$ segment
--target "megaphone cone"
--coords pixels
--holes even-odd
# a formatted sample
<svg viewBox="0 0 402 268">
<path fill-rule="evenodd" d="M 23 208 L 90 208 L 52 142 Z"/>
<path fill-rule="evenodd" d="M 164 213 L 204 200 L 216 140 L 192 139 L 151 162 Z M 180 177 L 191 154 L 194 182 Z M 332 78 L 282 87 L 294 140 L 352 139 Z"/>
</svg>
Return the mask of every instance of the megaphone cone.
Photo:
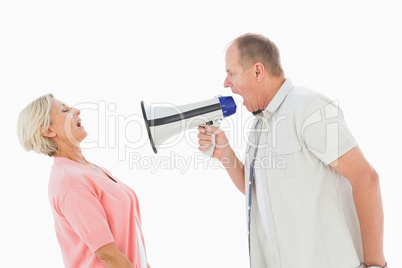
<svg viewBox="0 0 402 268">
<path fill-rule="evenodd" d="M 143 119 L 144 117 L 145 124 L 147 131 L 148 136 L 153 150 L 156 155 L 157 151 L 154 141 L 154 140 L 151 133 L 148 121 L 147 113 L 144 106 L 144 101 L 141 101 L 141 108 L 143 115 Z"/>
<path fill-rule="evenodd" d="M 208 100 L 180 106 L 149 106 L 145 105 L 144 101 L 141 101 L 141 107 L 148 135 L 153 150 L 156 154 L 160 146 L 171 137 L 189 129 L 196 128 L 201 125 L 209 124 L 219 126 L 219 123 L 222 118 L 232 115 L 236 112 L 236 104 L 231 96 L 227 96 L 225 97 L 217 97 Z"/>
</svg>

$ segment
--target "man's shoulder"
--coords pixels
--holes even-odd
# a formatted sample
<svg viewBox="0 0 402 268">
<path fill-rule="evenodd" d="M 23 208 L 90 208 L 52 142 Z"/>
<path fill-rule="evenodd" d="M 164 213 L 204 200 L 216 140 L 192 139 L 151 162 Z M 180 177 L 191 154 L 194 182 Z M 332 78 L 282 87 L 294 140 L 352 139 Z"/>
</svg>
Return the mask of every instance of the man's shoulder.
<svg viewBox="0 0 402 268">
<path fill-rule="evenodd" d="M 295 86 L 289 93 L 286 99 L 287 104 L 294 110 L 301 111 L 307 111 L 311 109 L 318 109 L 326 106 L 326 105 L 334 103 L 330 98 L 312 89 L 305 87 Z"/>
<path fill-rule="evenodd" d="M 327 101 L 325 102 L 332 101 L 328 97 L 317 91 L 307 87 L 297 86 L 296 86 L 289 92 L 288 96 L 289 98 L 295 100 L 293 101 L 305 102 L 309 103 L 319 101 Z"/>
</svg>

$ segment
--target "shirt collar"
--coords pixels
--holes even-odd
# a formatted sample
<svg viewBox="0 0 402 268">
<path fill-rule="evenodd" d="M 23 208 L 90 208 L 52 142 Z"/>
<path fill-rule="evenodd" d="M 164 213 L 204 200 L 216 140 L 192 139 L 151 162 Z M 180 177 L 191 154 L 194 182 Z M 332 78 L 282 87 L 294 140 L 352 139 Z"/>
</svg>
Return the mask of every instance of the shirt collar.
<svg viewBox="0 0 402 268">
<path fill-rule="evenodd" d="M 294 86 L 290 79 L 286 79 L 274 97 L 268 105 L 265 110 L 255 116 L 257 116 L 257 118 L 261 117 L 267 113 L 271 113 L 275 112 L 287 96 L 290 91 L 294 88 Z"/>
</svg>

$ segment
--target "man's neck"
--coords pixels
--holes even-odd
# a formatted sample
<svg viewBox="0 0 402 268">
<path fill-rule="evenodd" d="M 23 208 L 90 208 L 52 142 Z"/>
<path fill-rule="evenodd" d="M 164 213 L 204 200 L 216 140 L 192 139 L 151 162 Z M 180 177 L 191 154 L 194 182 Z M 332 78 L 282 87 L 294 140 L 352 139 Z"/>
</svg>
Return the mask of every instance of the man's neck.
<svg viewBox="0 0 402 268">
<path fill-rule="evenodd" d="M 286 80 L 286 78 L 284 77 L 270 77 L 267 81 L 266 85 L 265 85 L 262 94 L 263 92 L 262 104 L 261 102 L 260 110 L 265 110 L 273 99 L 283 84 Z"/>
</svg>

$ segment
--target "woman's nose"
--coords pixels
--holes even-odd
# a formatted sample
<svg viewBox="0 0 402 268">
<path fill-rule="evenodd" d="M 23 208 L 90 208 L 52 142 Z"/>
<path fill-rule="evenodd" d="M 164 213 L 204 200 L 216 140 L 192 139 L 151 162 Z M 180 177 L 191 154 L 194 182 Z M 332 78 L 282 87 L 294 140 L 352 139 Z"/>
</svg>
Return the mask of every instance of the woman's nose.
<svg viewBox="0 0 402 268">
<path fill-rule="evenodd" d="M 73 115 L 75 116 L 79 116 L 80 114 L 80 110 L 75 108 L 73 108 Z"/>
</svg>

